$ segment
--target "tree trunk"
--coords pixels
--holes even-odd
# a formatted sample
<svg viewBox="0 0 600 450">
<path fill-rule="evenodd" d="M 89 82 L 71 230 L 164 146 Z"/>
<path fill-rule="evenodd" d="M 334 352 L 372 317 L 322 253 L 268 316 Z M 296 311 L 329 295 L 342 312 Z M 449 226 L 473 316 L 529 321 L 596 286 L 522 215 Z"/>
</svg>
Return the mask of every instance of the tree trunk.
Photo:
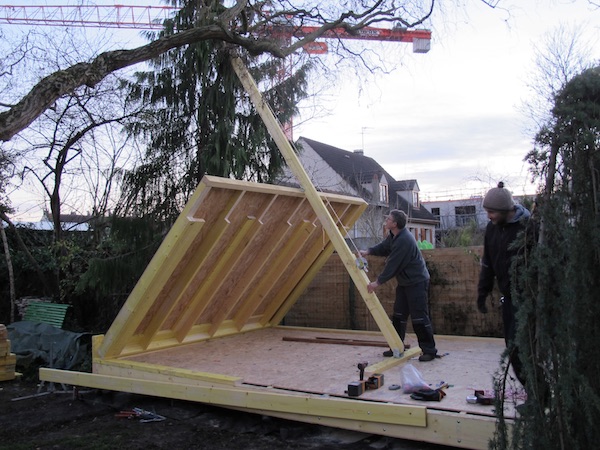
<svg viewBox="0 0 600 450">
<path fill-rule="evenodd" d="M 29 262 L 31 263 L 44 287 L 45 290 L 44 295 L 54 295 L 55 291 L 49 283 L 41 268 L 38 263 L 29 251 L 28 247 L 22 239 L 18 230 L 11 221 L 10 219 L 4 212 L 0 212 L 0 219 L 7 223 L 15 232 L 15 235 L 19 246 L 25 254 Z"/>
<path fill-rule="evenodd" d="M 10 301 L 10 323 L 15 322 L 15 310 L 16 298 L 15 289 L 14 274 L 7 237 L 4 229 L 4 225 L 0 223 L 0 232 L 4 248 L 8 271 L 9 279 Z"/>
</svg>

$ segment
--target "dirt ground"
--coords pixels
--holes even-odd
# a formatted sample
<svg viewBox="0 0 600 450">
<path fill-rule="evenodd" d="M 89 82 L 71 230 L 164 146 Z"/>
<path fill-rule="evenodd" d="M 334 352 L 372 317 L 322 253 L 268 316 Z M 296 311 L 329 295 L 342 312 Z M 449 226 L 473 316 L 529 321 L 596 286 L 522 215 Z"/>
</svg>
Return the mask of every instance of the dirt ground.
<svg viewBox="0 0 600 450">
<path fill-rule="evenodd" d="M 122 393 L 95 390 L 79 391 L 76 396 L 70 386 L 37 385 L 34 381 L 15 380 L 0 382 L 0 450 L 51 449 L 82 449 L 105 450 L 119 448 L 152 450 L 157 449 L 181 450 L 190 449 L 266 450 L 283 449 L 349 449 L 446 450 L 451 448 L 305 424 L 223 409 L 203 404 Z M 137 411 L 138 415 L 123 417 L 125 411 Z"/>
</svg>

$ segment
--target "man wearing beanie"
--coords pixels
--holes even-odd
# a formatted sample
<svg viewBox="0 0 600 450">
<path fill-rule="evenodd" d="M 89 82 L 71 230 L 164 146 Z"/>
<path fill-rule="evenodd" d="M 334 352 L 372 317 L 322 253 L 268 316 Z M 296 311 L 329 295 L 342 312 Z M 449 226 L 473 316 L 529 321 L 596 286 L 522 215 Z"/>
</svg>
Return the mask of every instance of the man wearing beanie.
<svg viewBox="0 0 600 450">
<path fill-rule="evenodd" d="M 428 297 L 430 276 L 420 250 L 413 235 L 406 229 L 407 217 L 402 210 L 391 210 L 385 221 L 385 228 L 388 232 L 387 238 L 379 244 L 366 250 L 360 252 L 362 256 L 370 255 L 387 257 L 384 268 L 376 280 L 370 283 L 367 287 L 368 292 L 372 293 L 378 287 L 394 277 L 397 279 L 396 297 L 393 309 L 392 324 L 404 342 L 408 317 L 411 317 L 414 332 L 417 336 L 418 342 L 423 354 L 419 356 L 419 361 L 431 361 L 436 358 L 437 352 L 431 323 L 428 310 Z M 394 356 L 391 349 L 382 354 L 387 357 Z"/>
<path fill-rule="evenodd" d="M 483 206 L 487 213 L 489 221 L 486 228 L 484 242 L 484 248 L 478 285 L 477 307 L 481 313 L 487 313 L 486 301 L 493 288 L 495 278 L 502 296 L 502 312 L 504 336 L 506 345 L 510 350 L 509 359 L 515 373 L 520 382 L 524 385 L 525 380 L 522 371 L 522 365 L 518 355 L 518 350 L 515 346 L 514 341 L 516 330 L 515 316 L 516 310 L 511 297 L 511 265 L 515 256 L 523 250 L 512 245 L 520 232 L 526 229 L 531 215 L 529 211 L 521 205 L 515 204 L 510 192 L 504 187 L 504 183 L 500 182 L 497 187 L 489 190 L 484 199 Z"/>
</svg>

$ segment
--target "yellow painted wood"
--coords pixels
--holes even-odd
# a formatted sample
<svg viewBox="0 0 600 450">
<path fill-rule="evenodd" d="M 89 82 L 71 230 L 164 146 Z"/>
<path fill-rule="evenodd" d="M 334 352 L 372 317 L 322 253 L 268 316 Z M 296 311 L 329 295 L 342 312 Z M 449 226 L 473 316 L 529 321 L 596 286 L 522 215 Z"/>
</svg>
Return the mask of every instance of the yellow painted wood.
<svg viewBox="0 0 600 450">
<path fill-rule="evenodd" d="M 278 227 L 271 232 L 271 236 L 270 243 L 258 251 L 251 266 L 246 269 L 245 276 L 239 280 L 237 284 L 230 294 L 227 305 L 223 307 L 219 319 L 228 317 L 235 311 L 237 312 L 244 308 L 247 301 L 247 293 L 249 286 L 252 286 L 260 273 L 267 270 L 267 267 L 272 267 L 272 262 L 277 256 L 277 250 L 282 247 L 284 240 L 291 232 L 291 225 L 288 221 L 287 223 Z M 254 311 L 257 305 L 247 305 L 247 311 Z M 217 334 L 216 330 L 211 334 Z"/>
<path fill-rule="evenodd" d="M 405 350 L 400 357 L 393 357 L 387 358 L 375 364 L 368 366 L 365 370 L 365 374 L 372 375 L 376 373 L 384 373 L 385 371 L 402 363 L 404 363 L 410 359 L 421 354 L 421 350 L 418 346 L 414 348 L 406 349 Z"/>
<path fill-rule="evenodd" d="M 207 337 L 197 333 L 197 321 L 201 321 L 202 314 L 210 308 L 210 327 L 206 329 L 210 334 L 221 335 L 218 323 L 229 318 L 227 313 L 236 312 L 234 318 L 239 330 L 258 328 L 259 318 L 253 319 L 251 325 L 244 322 L 270 306 L 266 304 L 273 299 L 273 311 L 277 310 L 284 300 L 276 289 L 291 276 L 304 277 L 302 273 L 291 271 L 285 261 L 302 251 L 310 237 L 310 231 L 290 244 L 289 237 L 299 220 L 306 220 L 309 202 L 302 190 L 205 176 L 138 282 L 107 333 L 98 351 L 99 357 L 112 358 L 175 345 L 179 342 L 190 342 L 189 333 L 202 339 Z M 243 211 L 245 204 L 243 199 L 249 192 L 265 194 L 264 207 L 252 211 L 260 224 L 261 217 L 270 225 L 259 233 L 267 232 L 273 236 L 272 244 L 280 243 L 279 249 L 270 250 L 267 246 L 257 254 L 259 270 L 247 270 L 246 289 L 242 283 L 227 293 L 225 308 L 220 312 L 215 308 L 213 295 L 223 279 L 214 274 L 215 267 L 223 266 L 222 250 L 217 254 L 214 249 L 237 248 L 229 240 L 233 234 L 228 219 L 235 210 Z M 336 210 L 348 224 L 348 212 L 364 208 L 366 204 L 362 199 L 332 194 L 320 194 L 329 207 Z M 271 221 L 268 208 L 283 208 L 290 217 L 289 221 Z M 308 223 L 311 230 L 320 229 L 319 224 L 310 223 L 317 218 L 311 206 Z M 273 291 L 263 279 L 266 272 L 272 281 L 281 280 Z M 238 227 L 240 216 L 231 216 Z M 277 258 L 283 263 L 271 268 Z M 262 325 L 270 325 L 268 318 Z M 345 229 L 344 224 L 337 224 L 341 229 Z M 254 289 L 257 284 L 261 286 L 261 290 Z M 226 333 L 230 332 L 228 323 Z"/>
<path fill-rule="evenodd" d="M 209 324 L 194 325 L 188 334 L 185 343 L 191 343 L 210 338 L 216 338 L 258 330 L 265 328 L 260 323 L 251 321 L 246 321 L 240 330 L 237 325 L 233 320 L 226 320 L 220 326 L 215 334 L 211 336 L 208 335 Z"/>
<path fill-rule="evenodd" d="M 370 281 L 365 273 L 357 267 L 355 262 L 357 255 L 353 255 L 326 206 L 316 190 L 310 178 L 306 172 L 276 118 L 260 92 L 256 84 L 242 61 L 240 57 L 232 57 L 232 64 L 240 80 L 291 170 L 299 181 L 306 194 L 308 200 L 315 211 L 323 227 L 334 245 L 370 312 L 392 350 L 397 350 L 400 354 L 405 350 L 402 342 L 383 307 L 374 293 L 368 293 L 367 286 Z"/>
<path fill-rule="evenodd" d="M 303 197 L 303 193 L 295 188 L 269 184 L 264 184 L 248 181 L 205 175 L 203 178 L 212 188 L 230 190 L 232 189 L 241 191 L 252 192 L 257 192 L 274 195 L 281 195 L 297 197 Z M 193 209 L 197 209 L 196 205 Z"/>
<path fill-rule="evenodd" d="M 104 357 L 116 357 L 125 348 L 150 309 L 164 286 L 172 275 L 183 255 L 200 231 L 204 224 L 204 220 L 194 219 L 194 213 L 199 203 L 212 188 L 207 182 L 214 181 L 214 178 L 205 178 L 199 185 L 154 256 L 106 334 L 102 347 L 98 350 L 100 355 Z M 142 340 L 135 345 L 141 345 L 143 349 L 148 346 L 152 338 L 168 315 L 164 312 L 154 316 Z M 206 243 L 212 244 L 224 230 L 214 227 L 209 233 Z M 202 256 L 206 252 L 197 252 Z"/>
<path fill-rule="evenodd" d="M 248 218 L 248 220 L 236 234 L 234 241 L 232 245 L 231 253 L 225 255 L 219 260 L 223 265 L 220 275 L 220 280 L 214 283 L 214 292 L 228 279 L 234 264 L 248 252 L 250 248 L 247 244 L 250 239 L 250 235 L 256 234 L 262 226 L 261 222 L 257 220 Z M 222 323 L 227 317 L 234 305 L 236 300 L 235 298 L 228 298 L 218 299 L 212 296 L 211 300 L 219 302 L 219 310 L 212 320 L 213 321 L 208 333 L 211 336 L 215 334 Z M 231 250 L 228 247 L 227 251 Z"/>
<path fill-rule="evenodd" d="M 304 200 L 305 195 L 303 191 L 296 188 L 288 187 L 277 185 L 264 184 L 253 182 L 205 175 L 203 178 L 204 182 L 211 188 L 228 190 L 235 189 L 251 192 L 258 192 L 277 196 L 281 195 L 291 197 L 297 197 Z M 350 197 L 345 195 L 333 193 L 319 193 L 321 197 L 332 203 L 339 202 L 345 204 L 361 205 L 366 205 L 364 200 L 358 197 Z M 200 199 L 196 197 L 196 202 L 190 206 L 190 210 L 195 210 Z"/>
<path fill-rule="evenodd" d="M 314 277 L 328 260 L 333 252 L 333 246 L 331 243 L 326 250 L 324 250 L 318 258 L 307 271 L 305 275 L 298 283 L 285 301 L 270 318 L 270 322 L 272 326 L 278 325 L 293 306 L 297 300 L 304 292 Z M 362 208 L 355 210 L 353 214 L 348 214 L 351 216 L 345 220 L 348 223 L 353 223 L 362 213 L 366 207 L 365 203 Z M 269 318 L 269 315 L 265 313 L 265 318 Z"/>
<path fill-rule="evenodd" d="M 228 274 L 233 267 L 234 261 L 242 255 L 242 250 L 246 246 L 249 234 L 256 233 L 261 224 L 253 217 L 247 217 L 239 229 L 235 230 L 229 229 L 232 238 L 214 266 L 210 268 L 210 273 L 205 279 L 200 287 L 194 294 L 193 299 L 188 306 L 185 313 L 179 319 L 174 326 L 173 329 L 178 340 L 182 342 L 192 326 L 205 309 L 212 299 L 214 294 L 218 289 L 228 278 Z"/>
<path fill-rule="evenodd" d="M 242 196 L 243 192 L 237 192 L 229 197 L 228 202 L 219 213 L 215 223 L 219 224 L 208 231 L 201 244 L 196 250 L 183 272 L 178 275 L 176 287 L 169 294 L 171 298 L 171 302 L 165 302 L 165 308 L 153 316 L 149 325 L 144 332 L 144 336 L 139 345 L 149 349 L 152 340 L 159 331 L 161 326 L 181 303 L 188 300 L 193 304 L 194 300 L 189 300 L 190 296 L 196 299 L 201 298 L 204 302 L 204 307 L 208 302 L 207 298 L 201 297 L 202 293 L 192 287 L 195 283 L 198 272 L 202 270 L 207 259 L 215 247 L 231 230 L 230 223 L 227 219 L 230 211 Z M 180 330 L 178 320 L 173 327 L 177 340 L 182 341 L 186 334 Z M 191 209 L 190 216 L 195 214 L 196 209 Z M 191 315 L 189 303 L 185 308 Z M 203 287 L 208 288 L 204 282 Z M 187 314 L 179 317 L 187 317 Z"/>
<path fill-rule="evenodd" d="M 204 386 L 208 387 L 216 385 L 231 386 L 243 385 L 243 379 L 233 380 L 220 379 L 214 376 L 202 377 L 195 377 L 195 372 L 192 371 L 189 375 L 184 372 L 180 372 L 166 374 L 156 371 L 146 370 L 142 372 L 134 369 L 111 364 L 116 360 L 110 360 L 94 364 L 94 374 L 130 378 L 135 374 L 134 377 L 146 380 L 175 383 L 181 383 L 185 385 L 200 386 Z"/>
<path fill-rule="evenodd" d="M 327 247 L 311 265 L 306 272 L 304 277 L 292 288 L 290 293 L 282 304 L 277 309 L 273 308 L 265 313 L 262 322 L 266 323 L 268 321 L 272 326 L 276 326 L 283 320 L 285 316 L 308 287 L 315 276 L 331 256 L 334 250 L 333 246 L 330 242 Z"/>
<path fill-rule="evenodd" d="M 91 339 L 92 347 L 91 351 L 92 355 L 92 359 L 95 360 L 100 358 L 99 349 L 101 346 L 103 342 L 105 336 L 102 334 L 98 334 L 100 335 L 93 335 Z"/>
<path fill-rule="evenodd" d="M 174 244 L 172 250 L 167 248 L 163 250 L 168 254 L 172 262 L 172 266 L 178 265 L 182 257 L 195 240 L 198 234 L 204 226 L 204 222 L 199 222 L 190 222 L 189 225 L 181 235 L 173 237 Z M 162 270 L 147 276 L 144 272 L 139 282 L 142 286 L 147 282 L 146 294 L 156 302 L 163 290 L 165 285 L 171 278 L 175 276 L 175 267 L 170 267 L 164 265 Z M 163 323 L 168 317 L 174 305 L 173 303 L 163 302 L 153 315 L 144 330 L 144 334 L 141 338 L 140 345 L 147 347 L 154 334 L 159 330 Z M 185 276 L 185 270 L 184 273 L 178 272 L 178 276 Z M 142 316 L 142 310 L 138 312 Z"/>
<path fill-rule="evenodd" d="M 103 389 L 206 403 L 226 407 L 254 408 L 268 411 L 293 413 L 307 415 L 350 419 L 363 421 L 409 425 L 419 427 L 426 427 L 426 407 L 362 401 L 350 399 L 326 398 L 317 395 L 274 392 L 266 392 L 262 389 L 247 387 L 197 386 L 148 380 L 144 380 L 136 376 L 129 378 L 43 368 L 40 371 L 40 379 L 44 381 Z"/>
<path fill-rule="evenodd" d="M 199 229 L 203 226 L 202 222 L 190 222 L 187 218 L 186 209 L 178 219 L 154 256 L 107 332 L 102 345 L 98 350 L 99 355 L 104 357 L 117 356 L 127 343 L 127 339 L 133 334 L 154 302 L 157 293 L 173 271 L 179 261 L 180 254 L 176 251 L 174 255 L 171 251 L 174 247 L 185 247 L 186 239 L 180 241 L 180 237 L 184 236 L 193 239 L 196 235 Z M 193 195 L 190 205 L 201 196 L 203 190 L 207 186 L 200 186 Z"/>
<path fill-rule="evenodd" d="M 240 385 L 242 378 L 227 375 L 196 371 L 155 364 L 150 364 L 128 360 L 113 359 L 111 360 L 103 360 L 95 362 L 95 369 L 99 369 L 94 373 L 102 373 L 101 367 L 106 366 L 117 368 L 122 370 L 119 376 L 129 377 L 133 374 L 143 377 L 147 374 L 154 374 L 160 376 L 162 381 L 169 382 L 172 377 L 202 381 L 208 383 L 231 386 Z"/>
<path fill-rule="evenodd" d="M 445 413 L 445 412 L 428 409 L 427 414 L 427 427 L 424 428 L 398 424 L 386 424 L 349 419 L 304 415 L 292 413 L 266 412 L 264 410 L 232 408 L 238 410 L 261 415 L 266 414 L 272 417 L 355 431 L 368 434 L 372 434 L 429 443 L 456 448 L 461 448 L 479 450 L 488 450 L 489 442 L 495 433 L 496 420 L 492 418 L 474 415 Z M 507 426 L 509 430 L 508 434 L 512 436 L 512 422 L 508 421 Z"/>
<path fill-rule="evenodd" d="M 273 260 L 269 261 L 269 270 L 265 272 L 256 285 L 249 290 L 246 296 L 245 301 L 234 317 L 234 321 L 240 329 L 261 303 L 273 286 L 274 281 L 277 279 L 277 275 L 282 269 L 288 266 L 291 260 L 291 256 L 297 253 L 301 248 L 306 239 L 315 231 L 316 227 L 311 222 L 303 221 L 292 229 L 292 234 L 285 244 L 285 250 L 279 252 Z"/>
<path fill-rule="evenodd" d="M 285 278 L 281 278 L 273 283 L 273 287 L 279 295 L 276 297 L 272 297 L 266 306 L 260 320 L 261 325 L 266 326 L 271 322 L 274 314 L 280 309 L 281 305 L 289 300 L 289 295 L 300 280 L 312 266 L 322 252 L 332 254 L 333 248 L 328 240 L 324 246 L 321 242 L 308 248 L 305 245 L 301 250 L 300 248 L 286 249 L 285 253 L 289 258 L 290 264 L 300 251 L 302 251 L 302 259 L 294 265 L 289 267 L 289 272 Z"/>
</svg>

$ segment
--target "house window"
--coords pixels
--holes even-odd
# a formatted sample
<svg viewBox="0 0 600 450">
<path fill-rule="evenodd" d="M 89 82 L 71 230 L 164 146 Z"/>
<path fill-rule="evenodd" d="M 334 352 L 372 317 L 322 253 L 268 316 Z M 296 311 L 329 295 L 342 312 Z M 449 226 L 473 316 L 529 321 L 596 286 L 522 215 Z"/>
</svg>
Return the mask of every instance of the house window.
<svg viewBox="0 0 600 450">
<path fill-rule="evenodd" d="M 435 216 L 436 220 L 438 221 L 436 225 L 436 228 L 440 228 L 441 224 L 440 217 L 440 209 L 439 207 L 435 207 L 430 209 L 433 216 Z"/>
<path fill-rule="evenodd" d="M 456 225 L 457 227 L 461 227 L 469 225 L 472 221 L 477 221 L 476 212 L 476 207 L 473 205 L 469 205 L 467 206 L 459 206 L 455 207 L 455 211 Z"/>
<path fill-rule="evenodd" d="M 388 204 L 388 185 L 386 184 L 381 184 L 379 185 L 380 197 L 380 202 L 387 204 Z"/>
<path fill-rule="evenodd" d="M 418 208 L 419 206 L 419 193 L 415 191 L 412 192 L 413 207 Z"/>
</svg>

